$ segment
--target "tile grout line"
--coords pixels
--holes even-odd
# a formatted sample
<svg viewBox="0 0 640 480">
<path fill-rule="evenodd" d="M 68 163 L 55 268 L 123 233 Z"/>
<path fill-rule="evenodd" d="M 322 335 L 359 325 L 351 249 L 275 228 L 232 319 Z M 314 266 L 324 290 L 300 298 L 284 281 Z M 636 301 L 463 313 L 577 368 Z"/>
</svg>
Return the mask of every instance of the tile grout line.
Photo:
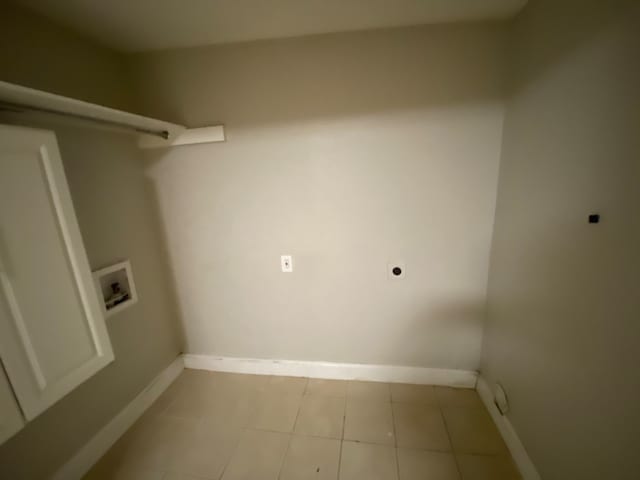
<svg viewBox="0 0 640 480">
<path fill-rule="evenodd" d="M 344 435 L 346 423 L 346 415 L 348 396 L 348 389 L 349 385 L 347 382 L 345 393 L 344 402 L 343 417 L 342 428 L 342 432 L 340 440 L 340 445 L 338 463 L 337 476 L 337 480 L 340 480 L 341 469 L 342 455 L 343 448 L 344 442 Z"/>
<path fill-rule="evenodd" d="M 303 401 L 304 401 L 305 394 L 308 383 L 308 379 L 306 379 L 307 383 L 305 384 L 305 388 L 300 396 L 300 400 L 292 428 L 292 431 L 289 433 L 293 433 L 295 432 L 295 428 L 297 425 L 298 420 Z"/>
<path fill-rule="evenodd" d="M 434 392 L 441 417 L 443 422 L 445 426 L 445 430 L 447 434 L 451 448 L 451 453 L 453 456 L 459 478 L 462 480 L 462 474 L 456 453 L 454 447 L 450 432 L 449 431 L 449 426 L 447 425 L 446 418 L 444 414 L 443 406 L 439 396 L 438 397 L 437 391 L 434 386 Z"/>
<path fill-rule="evenodd" d="M 302 437 L 306 437 L 310 438 L 332 440 L 341 440 L 341 438 L 335 437 L 316 435 L 309 434 L 305 433 L 293 432 L 286 432 L 277 430 L 261 428 L 247 427 L 246 426 L 246 430 L 251 430 L 255 431 L 272 433 L 283 434 L 290 434 Z M 366 442 L 360 442 L 363 443 L 367 443 L 376 445 L 376 443 Z"/>
<path fill-rule="evenodd" d="M 390 402 L 393 429 L 394 441 L 394 453 L 396 461 L 396 471 L 397 479 L 400 480 L 400 469 L 399 465 L 398 444 L 398 440 L 397 435 L 395 415 L 393 407 L 394 402 L 393 401 L 393 396 L 391 390 L 391 386 L 389 386 Z"/>
<path fill-rule="evenodd" d="M 297 423 L 307 387 L 308 387 L 308 378 L 306 378 L 305 386 L 300 397 L 300 400 L 292 428 L 292 431 L 288 433 L 289 437 L 287 447 L 282 458 L 277 478 L 280 479 L 282 474 L 282 472 L 287 455 L 289 451 Z"/>
<path fill-rule="evenodd" d="M 171 416 L 167 413 L 183 392 L 184 388 L 183 384 L 176 385 L 176 383 L 182 375 L 181 373 L 153 403 L 148 407 L 147 411 L 159 400 L 161 396 L 167 393 L 167 390 L 174 385 L 177 391 L 172 394 L 171 397 L 164 408 L 160 409 L 160 412 L 157 413 L 157 416 Z"/>
<path fill-rule="evenodd" d="M 242 433 L 239 437 L 239 439 L 224 466 L 218 478 L 218 480 L 222 480 L 231 461 L 238 448 L 242 436 L 243 436 L 247 429 L 243 427 L 242 429 Z"/>
<path fill-rule="evenodd" d="M 282 472 L 286 458 L 290 448 L 293 437 L 293 433 L 288 433 L 289 439 L 288 438 L 287 448 L 286 448 L 281 460 L 277 478 L 278 480 L 281 479 Z"/>
<path fill-rule="evenodd" d="M 257 406 L 252 406 L 251 408 L 252 412 L 249 414 L 244 426 L 241 429 L 241 434 L 239 435 L 235 445 L 226 461 L 224 466 L 217 480 L 222 480 L 231 461 L 240 444 L 240 443 L 245 432 L 249 429 L 247 425 L 255 410 L 257 410 Z"/>
</svg>

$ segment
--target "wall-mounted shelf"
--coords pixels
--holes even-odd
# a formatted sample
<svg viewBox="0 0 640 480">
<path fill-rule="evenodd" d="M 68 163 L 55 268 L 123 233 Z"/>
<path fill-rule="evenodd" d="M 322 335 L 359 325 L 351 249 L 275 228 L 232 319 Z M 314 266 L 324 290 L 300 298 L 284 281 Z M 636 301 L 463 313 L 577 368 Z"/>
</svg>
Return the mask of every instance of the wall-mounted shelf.
<svg viewBox="0 0 640 480">
<path fill-rule="evenodd" d="M 105 317 L 109 317 L 137 303 L 138 298 L 130 262 L 127 260 L 92 272 L 94 279 L 96 289 Z"/>
<path fill-rule="evenodd" d="M 224 141 L 224 126 L 217 126 L 189 129 L 184 126 L 107 107 L 35 89 L 0 81 L 0 108 L 12 112 L 33 112 L 46 115 L 59 115 L 108 127 L 132 130 L 139 134 L 139 147 L 146 148 L 168 147 L 198 143 L 207 143 Z"/>
<path fill-rule="evenodd" d="M 139 148 L 159 148 L 206 143 L 221 142 L 225 141 L 224 125 L 217 126 L 186 129 L 171 138 L 165 139 L 157 136 L 141 135 L 138 142 Z"/>
</svg>

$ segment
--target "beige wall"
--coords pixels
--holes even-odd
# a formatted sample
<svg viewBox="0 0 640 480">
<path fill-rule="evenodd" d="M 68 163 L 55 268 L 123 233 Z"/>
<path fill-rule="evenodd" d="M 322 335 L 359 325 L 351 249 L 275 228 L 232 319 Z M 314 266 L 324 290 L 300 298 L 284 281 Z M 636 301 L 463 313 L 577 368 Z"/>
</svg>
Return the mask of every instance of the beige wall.
<svg viewBox="0 0 640 480">
<path fill-rule="evenodd" d="M 0 479 L 34 480 L 47 478 L 82 446 L 177 356 L 181 349 L 181 334 L 158 221 L 158 214 L 151 187 L 144 173 L 141 155 L 132 136 L 25 119 L 21 116 L 10 118 L 1 113 L 0 123 L 22 123 L 56 131 L 73 200 L 91 267 L 98 268 L 122 259 L 131 259 L 140 300 L 134 307 L 106 320 L 115 355 L 115 361 L 37 418 L 0 448 Z M 20 64 L 0 60 L 0 78 L 73 95 L 76 90 L 74 75 L 81 75 L 83 85 L 78 91 L 78 97 L 118 104 L 120 84 L 109 80 L 119 76 L 112 61 L 113 55 L 95 46 L 76 44 L 75 36 L 45 37 L 24 37 L 31 27 L 6 31 L 3 16 L 0 37 L 3 50 L 7 42 L 25 55 Z M 47 71 L 52 66 L 45 57 L 48 51 L 66 57 L 63 65 L 70 70 L 63 76 Z M 88 71 L 98 63 L 105 68 L 103 80 L 95 80 L 97 73 Z M 92 51 L 92 61 L 86 62 L 83 51 Z M 40 30 L 42 26 L 39 19 L 32 27 Z M 28 53 L 23 49 L 25 42 L 30 45 Z"/>
<path fill-rule="evenodd" d="M 0 6 L 0 80 L 18 84 L 117 108 L 131 108 L 133 102 L 130 93 L 124 60 L 121 55 L 101 47 L 81 36 L 62 27 L 57 26 L 45 18 L 27 11 L 3 1 Z"/>
<path fill-rule="evenodd" d="M 157 213 L 134 139 L 126 135 L 39 123 L 36 127 L 56 130 L 63 161 L 90 264 L 93 270 L 122 259 L 130 258 L 140 302 L 106 321 L 116 360 L 30 423 L 14 437 L 0 447 L 0 478 L 33 480 L 47 477 L 90 439 L 103 426 L 138 394 L 164 368 L 175 359 L 181 350 L 181 335 L 176 317 L 175 302 L 158 233 L 159 229 Z M 0 115 L 0 122 L 7 120 Z"/>
<path fill-rule="evenodd" d="M 640 91 L 640 11 L 638 2 L 564 1 L 532 1 L 516 22 L 513 40 L 514 84 L 506 115 L 495 233 L 491 262 L 488 319 L 483 350 L 482 375 L 504 383 L 513 410 L 508 414 L 544 480 L 638 479 L 640 439 L 640 376 L 635 372 L 640 361 L 639 283 L 640 261 Z M 601 224 L 588 225 L 587 216 L 594 211 L 602 215 Z"/>
<path fill-rule="evenodd" d="M 638 357 L 640 181 L 639 10 L 635 1 L 532 0 L 506 39 L 503 25 L 436 26 L 259 42 L 131 56 L 128 62 L 139 93 L 130 96 L 122 58 L 36 16 L 5 6 L 0 21 L 0 79 L 118 107 L 129 106 L 139 96 L 146 113 L 196 126 L 225 122 L 228 142 L 152 153 L 143 164 L 129 136 L 55 126 L 92 268 L 131 257 L 141 298 L 137 306 L 108 321 L 117 361 L 53 407 L 0 448 L 0 478 L 43 479 L 79 448 L 180 351 L 180 338 L 157 214 L 163 223 L 190 352 L 235 356 L 400 364 L 472 369 L 478 367 L 499 156 L 501 161 L 482 372 L 490 380 L 504 383 L 511 402 L 510 418 L 545 480 L 635 478 L 637 470 L 640 382 L 633 373 Z M 504 45 L 511 45 L 513 80 L 502 138 Z M 404 281 L 387 280 L 387 261 L 403 260 L 408 268 Z M 279 254 L 294 254 L 294 274 L 279 273 Z M 603 215 L 601 225 L 587 225 L 586 216 L 594 211 Z"/>
<path fill-rule="evenodd" d="M 186 147 L 152 154 L 147 165 L 159 200 L 175 276 L 189 352 L 229 356 L 391 364 L 467 369 L 478 368 L 502 123 L 503 26 L 498 24 L 415 28 L 332 35 L 135 55 L 129 60 L 146 112 L 196 126 L 225 122 L 227 143 Z M 389 281 L 386 262 L 397 258 L 406 262 L 406 279 Z M 280 254 L 294 255 L 294 274 L 280 273 Z"/>
</svg>

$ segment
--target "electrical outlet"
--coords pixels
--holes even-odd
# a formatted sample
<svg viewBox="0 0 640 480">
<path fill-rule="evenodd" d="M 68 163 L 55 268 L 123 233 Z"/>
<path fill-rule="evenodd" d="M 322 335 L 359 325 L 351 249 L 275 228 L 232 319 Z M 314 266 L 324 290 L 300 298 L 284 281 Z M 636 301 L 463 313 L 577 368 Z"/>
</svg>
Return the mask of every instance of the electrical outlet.
<svg viewBox="0 0 640 480">
<path fill-rule="evenodd" d="M 281 255 L 281 266 L 282 272 L 290 273 L 293 271 L 292 256 L 290 255 Z"/>
<path fill-rule="evenodd" d="M 406 269 L 404 261 L 394 261 L 388 263 L 387 267 L 388 279 L 400 279 L 404 278 Z"/>
</svg>

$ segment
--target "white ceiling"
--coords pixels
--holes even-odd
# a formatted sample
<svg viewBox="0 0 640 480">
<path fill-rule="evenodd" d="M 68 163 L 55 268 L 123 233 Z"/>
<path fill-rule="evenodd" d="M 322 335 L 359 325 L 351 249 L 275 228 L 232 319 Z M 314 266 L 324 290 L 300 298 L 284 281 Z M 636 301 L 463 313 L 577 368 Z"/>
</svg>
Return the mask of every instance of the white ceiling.
<svg viewBox="0 0 640 480">
<path fill-rule="evenodd" d="M 97 40 L 103 44 L 124 51 L 141 51 L 303 35 L 433 23 L 500 19 L 512 16 L 522 8 L 527 0 L 15 0 L 13 1 Z"/>
</svg>

